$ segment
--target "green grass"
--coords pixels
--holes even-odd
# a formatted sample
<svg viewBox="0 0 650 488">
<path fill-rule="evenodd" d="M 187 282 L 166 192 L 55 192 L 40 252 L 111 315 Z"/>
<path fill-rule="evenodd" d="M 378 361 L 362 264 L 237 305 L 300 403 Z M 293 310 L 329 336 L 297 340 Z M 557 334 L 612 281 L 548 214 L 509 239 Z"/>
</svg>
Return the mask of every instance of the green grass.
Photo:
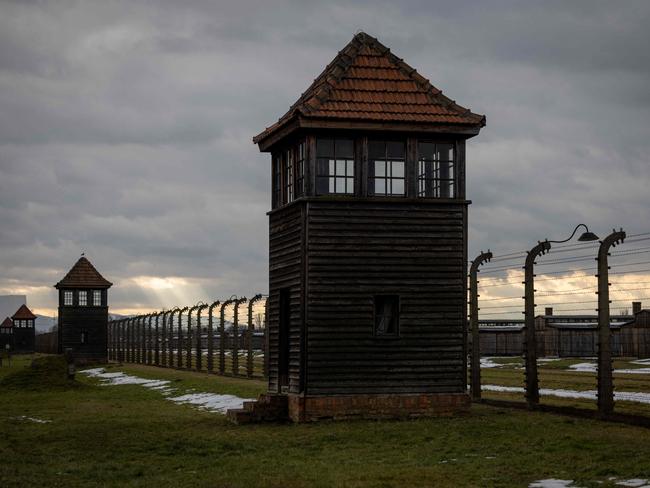
<svg viewBox="0 0 650 488">
<path fill-rule="evenodd" d="M 43 378 L 59 378 L 62 363 L 47 359 L 50 371 L 40 378 L 30 376 L 36 387 L 0 387 L 0 486 L 5 487 L 43 486 L 270 487 L 388 487 L 527 486 L 530 481 L 552 477 L 576 480 L 580 486 L 614 486 L 607 478 L 650 478 L 650 446 L 647 429 L 541 413 L 503 409 L 479 405 L 473 406 L 470 414 L 461 417 L 399 421 L 326 422 L 307 425 L 230 425 L 223 416 L 168 402 L 160 393 L 137 385 L 98 386 L 96 380 L 78 375 L 79 386 L 47 388 Z M 143 377 L 170 379 L 178 390 L 190 389 L 254 396 L 265 389 L 262 382 L 141 366 L 110 367 Z M 11 372 L 0 368 L 3 383 L 23 374 L 32 358 L 17 358 Z M 22 415 L 52 421 L 44 424 L 15 419 Z"/>
</svg>

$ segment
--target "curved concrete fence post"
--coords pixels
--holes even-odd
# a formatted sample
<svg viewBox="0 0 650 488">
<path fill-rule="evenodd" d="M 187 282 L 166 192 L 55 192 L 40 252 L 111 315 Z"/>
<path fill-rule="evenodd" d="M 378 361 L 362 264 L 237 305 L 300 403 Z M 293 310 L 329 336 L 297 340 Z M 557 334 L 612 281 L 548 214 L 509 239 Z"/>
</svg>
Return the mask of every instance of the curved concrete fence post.
<svg viewBox="0 0 650 488">
<path fill-rule="evenodd" d="M 222 303 L 220 310 L 219 339 L 219 373 L 224 375 L 225 371 L 225 359 L 226 345 L 227 335 L 225 329 L 225 308 L 236 301 L 232 298 Z"/>
<path fill-rule="evenodd" d="M 610 319 L 609 282 L 609 270 L 608 259 L 610 248 L 622 243 L 626 237 L 626 233 L 622 230 L 614 231 L 600 242 L 597 260 L 598 264 L 598 293 L 598 362 L 597 375 L 598 391 L 597 402 L 599 416 L 605 418 L 613 412 L 614 406 L 614 401 L 611 340 Z"/>
<path fill-rule="evenodd" d="M 207 352 L 207 372 L 213 372 L 213 364 L 214 342 L 214 332 L 213 325 L 214 309 L 221 303 L 218 299 L 212 303 L 209 307 L 208 311 Z"/>
<path fill-rule="evenodd" d="M 253 310 L 255 303 L 259 301 L 262 297 L 262 294 L 257 294 L 248 302 L 248 311 L 247 315 L 248 321 L 248 325 L 246 333 L 247 361 L 246 370 L 248 377 L 252 377 L 254 373 L 254 358 L 253 354 L 254 348 L 253 340 L 254 332 L 254 325 Z"/>
<path fill-rule="evenodd" d="M 201 304 L 197 309 L 196 320 L 196 360 L 196 370 L 201 371 L 203 366 L 202 362 L 203 346 L 203 333 L 201 321 L 201 312 L 210 305 L 205 304 Z"/>
<path fill-rule="evenodd" d="M 471 364 L 470 373 L 471 371 L 470 390 L 472 401 L 480 401 L 481 397 L 480 347 L 479 329 L 478 286 L 478 281 L 477 276 L 481 265 L 491 260 L 492 254 L 488 249 L 488 253 L 482 253 L 473 260 L 470 269 L 469 278 L 470 284 L 469 288 L 470 298 L 469 302 L 470 314 L 470 322 Z"/>
</svg>

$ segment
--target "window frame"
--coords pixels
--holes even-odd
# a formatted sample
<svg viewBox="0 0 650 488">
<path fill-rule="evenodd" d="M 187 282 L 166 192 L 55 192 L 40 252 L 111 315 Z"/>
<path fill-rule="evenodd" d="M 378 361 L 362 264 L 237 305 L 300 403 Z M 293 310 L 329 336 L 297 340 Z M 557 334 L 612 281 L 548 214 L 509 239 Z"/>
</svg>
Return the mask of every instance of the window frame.
<svg viewBox="0 0 650 488">
<path fill-rule="evenodd" d="M 98 307 L 102 306 L 102 290 L 92 290 L 92 306 Z M 96 299 L 98 296 L 98 300 Z"/>
<path fill-rule="evenodd" d="M 74 291 L 72 290 L 63 290 L 63 306 L 74 306 Z"/>
<path fill-rule="evenodd" d="M 380 339 L 400 339 L 400 330 L 401 300 L 399 295 L 395 294 L 379 294 L 373 296 L 373 337 Z M 395 318 L 394 331 L 389 333 L 384 332 L 384 333 L 378 331 L 378 308 L 380 300 L 386 300 L 387 303 L 392 301 L 395 308 L 394 313 Z"/>
<path fill-rule="evenodd" d="M 78 300 L 78 306 L 83 307 L 89 306 L 88 305 L 88 294 L 87 290 L 80 290 L 77 292 Z M 83 296 L 83 301 L 82 299 Z"/>
<path fill-rule="evenodd" d="M 443 140 L 419 139 L 419 137 L 416 142 L 415 185 L 417 198 L 442 199 L 457 199 L 459 194 L 458 169 L 459 171 L 458 150 L 457 145 L 455 141 Z M 438 156 L 439 153 L 438 146 L 450 146 L 451 152 L 451 159 L 443 159 Z M 433 158 L 428 158 L 422 155 L 421 145 L 428 144 L 433 145 Z M 443 195 L 443 182 L 447 183 L 446 187 L 450 190 L 448 195 Z M 439 176 L 444 172 L 448 172 L 447 176 Z M 427 163 L 431 165 L 431 169 L 427 168 Z M 444 169 L 441 163 L 448 166 Z M 430 171 L 434 176 L 427 175 Z"/>
<path fill-rule="evenodd" d="M 367 144 L 368 148 L 367 167 L 367 196 L 372 197 L 386 197 L 403 198 L 407 196 L 408 179 L 407 164 L 407 141 L 403 139 L 394 139 L 388 138 L 384 139 L 368 138 Z M 383 144 L 383 157 L 379 158 L 371 156 L 371 144 Z M 397 144 L 401 145 L 402 151 L 402 157 L 389 156 L 389 144 Z M 402 189 L 401 193 L 397 193 L 393 192 L 393 185 L 394 181 L 402 181 Z M 394 172 L 394 164 L 401 164 L 402 166 L 402 176 L 393 176 Z M 375 163 L 382 162 L 384 166 L 383 175 L 377 175 Z M 379 193 L 376 190 L 378 180 L 383 181 L 384 191 Z"/>
<path fill-rule="evenodd" d="M 357 166 L 356 155 L 356 141 L 354 137 L 335 137 L 316 137 L 316 148 L 315 163 L 316 169 L 314 177 L 316 196 L 352 196 L 356 195 L 356 189 L 357 177 L 356 170 Z M 332 151 L 331 155 L 319 155 L 319 150 L 318 145 L 320 141 L 331 141 Z M 337 146 L 343 142 L 351 144 L 351 150 L 350 155 L 342 155 L 337 150 Z M 337 191 L 337 187 L 342 182 L 344 191 Z M 343 163 L 343 173 L 339 173 L 340 163 Z M 327 191 L 321 191 L 321 185 L 327 186 Z M 326 166 L 328 171 L 321 171 Z"/>
</svg>

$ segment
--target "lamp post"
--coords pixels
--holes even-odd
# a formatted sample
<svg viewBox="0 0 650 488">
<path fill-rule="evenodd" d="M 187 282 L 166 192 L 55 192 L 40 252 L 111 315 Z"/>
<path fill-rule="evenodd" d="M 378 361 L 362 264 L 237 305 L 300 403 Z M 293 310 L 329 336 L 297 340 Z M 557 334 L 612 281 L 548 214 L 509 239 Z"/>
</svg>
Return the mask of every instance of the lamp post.
<svg viewBox="0 0 650 488">
<path fill-rule="evenodd" d="M 595 234 L 591 233 L 585 224 L 578 224 L 568 238 L 563 240 L 547 240 L 540 242 L 529 251 L 524 265 L 525 279 L 524 283 L 525 287 L 524 299 L 525 301 L 525 345 L 524 349 L 525 355 L 525 384 L 526 390 L 525 394 L 527 403 L 530 408 L 536 407 L 539 403 L 539 386 L 537 366 L 537 351 L 535 331 L 535 312 L 534 265 L 537 258 L 545 254 L 551 250 L 551 244 L 564 243 L 572 239 L 580 227 L 584 227 L 585 231 L 577 240 L 584 242 L 599 240 Z"/>
</svg>

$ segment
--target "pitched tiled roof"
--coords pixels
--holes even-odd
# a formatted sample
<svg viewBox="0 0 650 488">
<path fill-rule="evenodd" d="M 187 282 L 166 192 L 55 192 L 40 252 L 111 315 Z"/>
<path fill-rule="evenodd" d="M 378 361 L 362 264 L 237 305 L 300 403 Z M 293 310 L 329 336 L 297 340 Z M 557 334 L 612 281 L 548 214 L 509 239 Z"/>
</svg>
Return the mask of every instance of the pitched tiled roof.
<svg viewBox="0 0 650 488">
<path fill-rule="evenodd" d="M 16 312 L 12 317 L 12 319 L 17 320 L 24 320 L 35 319 L 38 317 L 32 313 L 27 307 L 27 306 L 23 304 Z"/>
<path fill-rule="evenodd" d="M 8 328 L 13 327 L 13 323 L 11 319 L 8 317 L 6 317 L 4 321 L 0 324 L 0 328 Z"/>
<path fill-rule="evenodd" d="M 91 288 L 108 288 L 113 285 L 101 275 L 90 262 L 88 259 L 82 256 L 62 280 L 55 285 L 55 288 L 80 288 L 84 287 Z"/>
<path fill-rule="evenodd" d="M 255 137 L 252 141 L 259 143 L 297 117 L 331 120 L 354 120 L 361 121 L 410 123 L 481 128 L 485 125 L 485 116 L 472 113 L 445 96 L 426 79 L 374 38 L 364 33 L 358 33 L 352 40 L 333 60 L 300 98 L 278 122 Z"/>
</svg>

